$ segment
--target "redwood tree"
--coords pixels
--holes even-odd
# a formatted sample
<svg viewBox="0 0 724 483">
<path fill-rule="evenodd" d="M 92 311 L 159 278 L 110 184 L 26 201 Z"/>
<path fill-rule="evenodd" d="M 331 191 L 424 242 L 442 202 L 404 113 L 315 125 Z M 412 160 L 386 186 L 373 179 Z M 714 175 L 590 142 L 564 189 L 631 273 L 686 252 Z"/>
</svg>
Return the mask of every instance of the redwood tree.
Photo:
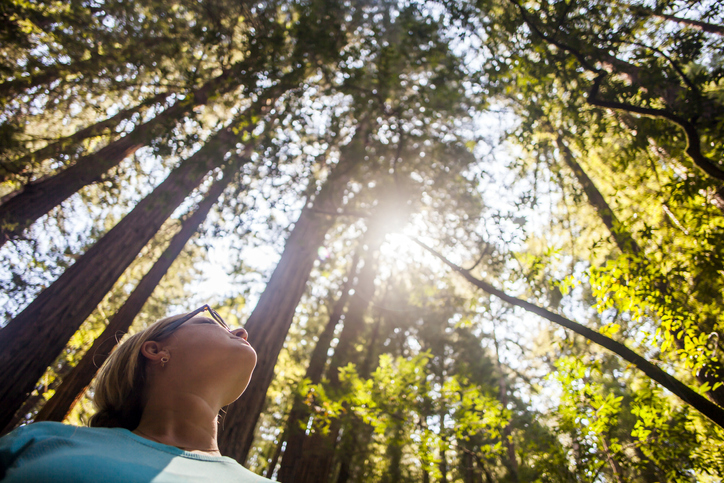
<svg viewBox="0 0 724 483">
<path fill-rule="evenodd" d="M 37 414 L 34 421 L 63 421 L 83 395 L 99 369 L 131 325 L 133 321 L 186 244 L 206 218 L 218 198 L 231 181 L 235 172 L 247 159 L 235 155 L 233 159 L 225 168 L 224 177 L 213 184 L 209 189 L 195 211 L 184 220 L 179 231 L 174 236 L 168 246 L 151 268 L 141 280 L 118 311 L 110 320 L 105 329 L 98 337 L 80 361 L 63 380 L 53 395 Z"/>
<path fill-rule="evenodd" d="M 245 461 L 253 440 L 255 426 L 262 411 L 267 390 L 273 378 L 275 364 L 293 319 L 296 308 L 302 296 L 316 257 L 318 248 L 323 243 L 326 233 L 335 224 L 337 210 L 341 206 L 348 183 L 364 160 L 367 134 L 367 129 L 364 122 L 357 127 L 357 132 L 351 142 L 341 150 L 340 157 L 312 203 L 304 208 L 286 242 L 282 255 L 245 327 L 249 333 L 249 342 L 257 349 L 258 361 L 252 381 L 241 398 L 229 406 L 219 437 L 219 445 L 222 453 L 241 462 Z"/>
<path fill-rule="evenodd" d="M 330 391 L 337 392 L 340 388 L 339 369 L 347 364 L 360 362 L 354 349 L 354 345 L 366 327 L 364 317 L 374 295 L 377 270 L 376 256 L 383 237 L 377 230 L 370 230 L 367 252 L 363 258 L 364 264 L 359 273 L 354 295 L 349 302 L 349 306 L 337 346 L 326 370 Z M 333 421 L 327 435 L 317 432 L 305 437 L 288 440 L 279 475 L 281 481 L 293 481 L 299 483 L 326 481 L 329 477 L 335 453 L 336 440 L 341 428 L 340 421 Z"/>
<path fill-rule="evenodd" d="M 129 134 L 112 142 L 96 152 L 83 157 L 70 167 L 61 171 L 56 175 L 31 182 L 24 186 L 21 191 L 0 206 L 0 246 L 12 237 L 17 236 L 36 220 L 47 213 L 83 187 L 98 181 L 104 173 L 116 166 L 127 157 L 156 138 L 172 129 L 180 120 L 197 106 L 206 104 L 209 100 L 229 92 L 241 85 L 246 85 L 250 90 L 254 87 L 259 57 L 263 53 L 258 52 L 205 84 L 184 99 L 180 100 L 147 122 L 137 127 Z"/>
<path fill-rule="evenodd" d="M 334 304 L 327 323 L 324 329 L 318 338 L 310 358 L 304 378 L 311 384 L 317 384 L 321 382 L 327 359 L 327 354 L 337 326 L 341 319 L 349 299 L 349 293 L 352 288 L 357 268 L 359 256 L 356 252 L 349 268 L 346 280 L 343 284 L 339 298 Z M 286 442 L 283 457 L 282 466 L 279 471 L 279 481 L 287 481 L 295 465 L 302 457 L 302 448 L 305 437 L 305 431 L 300 424 L 309 417 L 309 411 L 300 394 L 296 392 L 285 426 L 283 433 L 279 438 Z M 279 451 L 271 461 L 267 477 L 271 476 L 281 452 Z"/>
<path fill-rule="evenodd" d="M 71 135 L 56 140 L 43 147 L 17 159 L 6 162 L 1 162 L 0 182 L 7 180 L 12 174 L 25 174 L 32 169 L 32 166 L 45 160 L 77 150 L 82 141 L 112 132 L 120 123 L 145 109 L 164 102 L 172 93 L 165 91 L 143 101 L 132 107 L 122 110 L 109 118 L 84 128 Z"/>
<path fill-rule="evenodd" d="M 231 126 L 221 130 L 198 151 L 184 161 L 148 196 L 46 289 L 4 328 L 0 332 L 0 426 L 4 427 L 21 405 L 34 385 L 74 333 L 97 306 L 116 281 L 167 219 L 193 189 L 199 186 L 209 171 L 220 165 L 226 153 L 234 147 L 238 139 Z M 245 156 L 250 155 L 252 145 L 247 143 Z"/>
</svg>

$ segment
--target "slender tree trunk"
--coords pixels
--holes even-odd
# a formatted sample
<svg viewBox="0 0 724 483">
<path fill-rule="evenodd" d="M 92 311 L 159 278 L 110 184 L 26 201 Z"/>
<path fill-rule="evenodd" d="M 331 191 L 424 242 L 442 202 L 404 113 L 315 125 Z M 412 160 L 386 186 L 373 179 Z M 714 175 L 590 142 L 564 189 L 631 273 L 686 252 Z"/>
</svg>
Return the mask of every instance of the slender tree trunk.
<svg viewBox="0 0 724 483">
<path fill-rule="evenodd" d="M 76 149 L 79 144 L 86 139 L 103 135 L 111 132 L 123 121 L 146 108 L 164 102 L 172 93 L 164 92 L 142 102 L 132 108 L 126 109 L 107 119 L 82 129 L 71 135 L 59 139 L 50 143 L 46 146 L 26 155 L 14 160 L 2 162 L 2 172 L 0 172 L 0 183 L 6 180 L 13 174 L 22 174 L 27 172 L 29 168 L 47 159 L 54 158 L 60 155 L 69 153 Z"/>
<path fill-rule="evenodd" d="M 339 471 L 336 479 L 336 483 L 346 483 L 352 476 L 352 466 L 354 458 L 359 457 L 360 453 L 359 449 L 369 443 L 373 430 L 371 426 L 365 425 L 357 419 L 353 418 L 343 433 L 340 449 L 337 453 L 339 458 Z M 372 370 L 376 365 L 374 360 L 382 317 L 380 316 L 374 324 L 371 335 L 367 344 L 367 348 L 365 356 L 359 367 L 358 372 L 361 378 L 369 378 Z"/>
<path fill-rule="evenodd" d="M 169 245 L 142 279 L 123 305 L 111 319 L 103 333 L 99 336 L 70 374 L 64 378 L 61 385 L 36 416 L 35 421 L 63 421 L 81 397 L 101 366 L 106 360 L 121 338 L 128 330 L 136 316 L 150 297 L 156 287 L 191 237 L 206 218 L 209 212 L 231 180 L 233 173 L 244 160 L 236 156 L 235 161 L 227 166 L 224 177 L 212 185 L 195 211 L 183 222 L 180 230 L 172 239 Z"/>
<path fill-rule="evenodd" d="M 327 354 L 337 326 L 340 321 L 349 298 L 349 292 L 352 287 L 358 263 L 359 255 L 355 253 L 339 298 L 334 305 L 327 324 L 319 337 L 311 356 L 305 376 L 312 384 L 318 384 L 321 380 L 327 360 Z M 295 465 L 303 458 L 303 446 L 305 438 L 305 432 L 300 423 L 309 417 L 309 412 L 300 395 L 295 393 L 292 409 L 288 417 L 285 431 L 287 443 L 278 476 L 279 481 L 288 482 L 293 476 Z"/>
<path fill-rule="evenodd" d="M 239 400 L 229 406 L 225 419 L 224 428 L 218 437 L 222 453 L 244 463 L 253 441 L 254 429 L 264 405 L 267 390 L 273 378 L 275 364 L 293 319 L 296 308 L 303 293 L 317 254 L 318 247 L 322 245 L 325 235 L 335 222 L 335 217 L 324 213 L 334 213 L 342 203 L 346 187 L 354 172 L 364 159 L 366 130 L 361 125 L 349 146 L 343 149 L 338 163 L 333 169 L 312 205 L 304 208 L 287 241 L 280 260 L 245 327 L 249 333 L 249 341 L 257 350 L 257 365 L 251 383 Z"/>
<path fill-rule="evenodd" d="M 474 451 L 468 448 L 464 448 L 461 459 L 463 467 L 461 472 L 464 476 L 464 483 L 482 483 L 482 476 L 481 472 L 476 470 L 475 458 Z"/>
<path fill-rule="evenodd" d="M 506 447 L 509 473 L 511 482 L 516 483 L 519 481 L 518 470 L 518 464 L 514 445 L 512 438 L 511 424 L 509 423 L 502 429 L 502 436 L 503 442 Z M 499 385 L 500 401 L 503 407 L 507 409 L 508 402 L 506 377 L 500 359 L 499 346 L 495 330 L 493 332 L 493 341 L 495 346 L 497 367 L 499 374 Z"/>
<path fill-rule="evenodd" d="M 287 439 L 287 431 L 285 430 L 280 436 L 274 452 L 268 467 L 265 474 L 266 478 L 270 479 L 273 475 L 279 459 L 281 455 L 283 446 Z"/>
<path fill-rule="evenodd" d="M 336 483 L 345 483 L 350 479 L 353 460 L 360 454 L 359 448 L 369 443 L 373 430 L 371 426 L 363 424 L 360 420 L 353 418 L 346 429 L 343 433 L 339 452 L 339 464 L 340 468 L 337 476 Z M 375 359 L 376 350 L 382 318 L 380 315 L 374 324 L 363 361 L 359 365 L 358 372 L 361 378 L 369 378 L 373 368 L 377 365 Z"/>
<path fill-rule="evenodd" d="M 631 253 L 636 254 L 640 252 L 640 248 L 626 228 L 618 219 L 594 183 L 576 160 L 572 152 L 563 139 L 561 135 L 556 135 L 556 144 L 566 165 L 571 169 L 582 187 L 590 203 L 596 211 L 602 221 L 606 226 L 611 234 L 620 250 L 624 253 Z"/>
<path fill-rule="evenodd" d="M 24 310 L 0 331 L 0 427 L 4 427 L 25 399 L 35 384 L 82 323 L 92 312 L 117 280 L 159 228 L 195 187 L 199 185 L 209 171 L 220 164 L 225 154 L 234 146 L 238 139 L 231 128 L 225 128 L 195 154 L 180 164 L 159 186 L 47 288 Z"/>
<path fill-rule="evenodd" d="M 369 242 L 368 251 L 364 259 L 364 264 L 359 273 L 358 280 L 355 286 L 355 292 L 350 301 L 348 312 L 338 342 L 326 373 L 331 388 L 337 389 L 340 385 L 339 376 L 339 369 L 350 362 L 358 363 L 358 356 L 355 352 L 354 345 L 364 330 L 365 325 L 364 316 L 375 293 L 375 280 L 377 273 L 376 256 L 383 237 L 376 237 L 375 241 Z"/>
<path fill-rule="evenodd" d="M 99 180 L 107 171 L 116 166 L 124 159 L 155 138 L 171 129 L 196 106 L 203 105 L 210 99 L 228 92 L 240 85 L 240 73 L 243 63 L 211 80 L 183 100 L 177 102 L 149 121 L 139 126 L 130 133 L 92 154 L 82 157 L 72 166 L 53 176 L 27 184 L 21 192 L 0 205 L 0 247 L 9 239 L 18 235 L 35 221 L 82 188 Z M 280 89 L 278 84 L 269 91 Z"/>
<path fill-rule="evenodd" d="M 565 328 L 569 329 L 582 336 L 588 340 L 613 352 L 642 371 L 650 378 L 657 382 L 719 426 L 724 428 L 724 409 L 701 395 L 624 345 L 591 329 L 564 317 L 525 301 L 509 295 L 486 282 L 475 278 L 467 271 L 449 261 L 439 253 L 415 238 L 414 241 L 462 276 L 472 284 L 486 292 L 506 302 L 538 315 Z"/>
<path fill-rule="evenodd" d="M 607 439 L 604 435 L 601 439 L 603 447 L 604 453 L 611 469 L 613 475 L 617 483 L 627 483 L 627 481 L 624 477 L 622 469 L 611 453 Z"/>
<path fill-rule="evenodd" d="M 444 409 L 440 415 L 441 427 L 441 435 L 440 456 L 439 469 L 441 473 L 440 483 L 447 483 L 448 464 L 447 459 L 446 453 L 448 445 L 446 436 L 442 434 L 444 430 L 445 414 L 446 416 Z"/>
<path fill-rule="evenodd" d="M 341 462 L 339 472 L 337 476 L 336 483 L 344 483 L 348 482 L 351 476 L 351 470 L 349 462 L 349 458 L 344 458 Z M 344 453 L 342 457 L 346 456 Z"/>
<path fill-rule="evenodd" d="M 386 454 L 388 463 L 387 465 L 387 469 L 382 479 L 382 483 L 400 483 L 402 481 L 402 472 L 401 474 L 404 441 L 403 436 L 402 425 L 398 418 L 394 424 L 392 440 L 390 442 L 387 447 Z"/>
<path fill-rule="evenodd" d="M 371 335 L 369 339 L 368 349 L 365 357 L 359 367 L 358 374 L 363 378 L 367 378 L 371 375 L 373 367 L 377 367 L 376 350 L 376 345 L 382 320 L 382 316 L 379 316 L 374 324 Z"/>
<path fill-rule="evenodd" d="M 485 479 L 486 483 L 494 483 L 493 477 L 492 476 L 487 466 L 482 459 L 483 458 L 477 457 L 476 460 L 478 466 L 481 471 L 485 476 Z"/>
</svg>

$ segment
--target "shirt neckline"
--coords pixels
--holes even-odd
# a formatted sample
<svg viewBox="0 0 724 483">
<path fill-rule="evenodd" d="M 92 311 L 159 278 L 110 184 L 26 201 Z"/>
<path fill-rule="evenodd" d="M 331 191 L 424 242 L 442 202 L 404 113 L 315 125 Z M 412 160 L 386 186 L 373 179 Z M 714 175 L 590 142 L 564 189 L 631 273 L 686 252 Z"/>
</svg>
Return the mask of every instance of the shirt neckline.
<svg viewBox="0 0 724 483">
<path fill-rule="evenodd" d="M 238 465 L 236 461 L 231 458 L 224 456 L 215 456 L 196 453 L 183 450 L 174 446 L 169 445 L 153 441 L 136 434 L 129 430 L 124 428 L 109 428 L 123 436 L 143 445 L 168 453 L 178 456 L 204 461 L 231 463 Z"/>
</svg>

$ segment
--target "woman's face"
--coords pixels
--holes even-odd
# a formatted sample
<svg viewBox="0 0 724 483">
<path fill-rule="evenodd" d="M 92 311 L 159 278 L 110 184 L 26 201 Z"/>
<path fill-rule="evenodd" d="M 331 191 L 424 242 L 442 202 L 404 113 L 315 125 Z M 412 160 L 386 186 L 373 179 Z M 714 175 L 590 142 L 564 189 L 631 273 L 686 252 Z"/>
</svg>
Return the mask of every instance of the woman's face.
<svg viewBox="0 0 724 483">
<path fill-rule="evenodd" d="M 199 315 L 184 323 L 166 340 L 163 349 L 168 352 L 168 361 L 161 371 L 165 377 L 175 378 L 179 384 L 187 386 L 189 390 L 209 392 L 208 396 L 219 396 L 223 405 L 229 404 L 238 398 L 247 387 L 257 360 L 256 352 L 246 340 L 247 335 L 245 329 L 228 330 L 209 318 Z"/>
</svg>

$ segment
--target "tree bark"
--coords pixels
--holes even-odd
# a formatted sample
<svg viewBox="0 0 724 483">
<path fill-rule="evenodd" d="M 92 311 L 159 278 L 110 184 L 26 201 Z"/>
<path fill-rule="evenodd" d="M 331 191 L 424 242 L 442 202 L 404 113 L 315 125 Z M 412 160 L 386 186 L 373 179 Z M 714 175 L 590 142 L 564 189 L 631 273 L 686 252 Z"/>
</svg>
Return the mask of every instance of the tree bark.
<svg viewBox="0 0 724 483">
<path fill-rule="evenodd" d="M 482 471 L 480 471 L 476 466 L 476 456 L 474 450 L 470 448 L 462 447 L 462 456 L 460 460 L 463 466 L 461 473 L 464 475 L 464 483 L 483 483 Z"/>
<path fill-rule="evenodd" d="M 236 402 L 229 406 L 219 438 L 221 452 L 243 463 L 253 442 L 254 429 L 264 405 L 267 390 L 273 378 L 275 364 L 282 347 L 317 254 L 318 247 L 322 245 L 325 235 L 335 222 L 335 217 L 314 211 L 335 212 L 341 204 L 347 185 L 355 170 L 364 160 L 366 129 L 359 125 L 358 132 L 350 144 L 342 151 L 339 162 L 333 169 L 312 205 L 304 208 L 287 241 L 280 260 L 245 327 L 249 333 L 249 341 L 257 350 L 258 357 L 254 377 L 243 395 Z"/>
<path fill-rule="evenodd" d="M 243 161 L 240 157 L 235 157 L 235 161 L 227 166 L 224 177 L 212 185 L 195 211 L 183 222 L 180 230 L 172 239 L 169 245 L 139 283 L 122 306 L 111 319 L 103 333 L 97 339 L 68 376 L 64 378 L 60 386 L 36 416 L 35 421 L 63 421 L 83 395 L 99 369 L 131 325 L 133 321 L 188 241 L 205 219 L 218 198 L 231 181 L 233 173 Z"/>
<path fill-rule="evenodd" d="M 67 360 L 64 360 L 60 368 L 56 369 L 56 377 L 51 383 L 46 386 L 39 381 L 35 388 L 36 394 L 29 396 L 10 421 L 0 432 L 0 437 L 13 430 L 25 420 L 27 420 L 26 416 L 32 412 L 39 404 L 43 399 L 45 393 L 49 390 L 53 390 L 57 389 L 63 379 L 72 369 Z"/>
<path fill-rule="evenodd" d="M 0 205 L 0 247 L 9 239 L 17 236 L 35 221 L 82 188 L 99 180 L 103 174 L 120 163 L 125 158 L 158 136 L 171 129 L 188 113 L 195 107 L 206 104 L 208 100 L 226 93 L 240 85 L 241 73 L 252 67 L 247 62 L 243 62 L 226 71 L 189 95 L 186 99 L 180 100 L 149 121 L 139 126 L 130 133 L 92 154 L 82 157 L 72 166 L 53 176 L 26 184 L 21 192 Z"/>
<path fill-rule="evenodd" d="M 401 470 L 402 466 L 404 439 L 402 424 L 401 420 L 396 418 L 392 431 L 393 435 L 390 442 L 387 447 L 386 452 L 388 462 L 387 469 L 380 483 L 399 483 L 403 481 Z"/>
<path fill-rule="evenodd" d="M 112 131 L 124 120 L 128 119 L 145 108 L 161 103 L 170 96 L 171 92 L 164 92 L 142 102 L 132 108 L 126 109 L 107 119 L 82 129 L 71 135 L 59 139 L 50 143 L 46 146 L 17 159 L 2 163 L 2 171 L 0 175 L 0 182 L 7 180 L 11 174 L 26 174 L 28 165 L 35 165 L 47 159 L 54 158 L 60 155 L 69 153 L 77 147 L 80 143 L 86 139 L 103 135 Z"/>
<path fill-rule="evenodd" d="M 435 250 L 414 238 L 416 243 L 439 259 L 471 283 L 487 293 L 499 298 L 504 301 L 547 319 L 582 336 L 588 340 L 613 352 L 645 373 L 648 377 L 657 382 L 677 396 L 683 401 L 724 429 L 724 409 L 698 393 L 677 379 L 670 375 L 624 345 L 595 331 L 562 316 L 518 298 L 511 296 L 487 283 L 474 277 L 467 271 L 451 262 Z"/>
<path fill-rule="evenodd" d="M 234 146 L 238 139 L 231 128 L 225 128 L 196 153 L 183 162 L 148 196 L 47 288 L 24 310 L 0 331 L 0 427 L 4 427 L 26 398 L 36 382 L 82 323 L 92 312 L 121 275 L 166 220 L 194 188 L 198 186 L 209 171 L 220 164 L 226 152 Z"/>
<path fill-rule="evenodd" d="M 328 321 L 323 331 L 320 335 L 312 353 L 305 377 L 312 384 L 319 384 L 322 378 L 327 359 L 327 354 L 337 326 L 340 321 L 349 298 L 349 294 L 356 272 L 359 256 L 355 253 L 339 298 L 334 305 Z M 277 480 L 285 482 L 290 481 L 293 476 L 295 465 L 303 458 L 303 446 L 305 438 L 305 431 L 299 423 L 309 417 L 309 411 L 300 394 L 295 394 L 292 408 L 286 422 L 285 431 L 287 442 Z"/>
</svg>

